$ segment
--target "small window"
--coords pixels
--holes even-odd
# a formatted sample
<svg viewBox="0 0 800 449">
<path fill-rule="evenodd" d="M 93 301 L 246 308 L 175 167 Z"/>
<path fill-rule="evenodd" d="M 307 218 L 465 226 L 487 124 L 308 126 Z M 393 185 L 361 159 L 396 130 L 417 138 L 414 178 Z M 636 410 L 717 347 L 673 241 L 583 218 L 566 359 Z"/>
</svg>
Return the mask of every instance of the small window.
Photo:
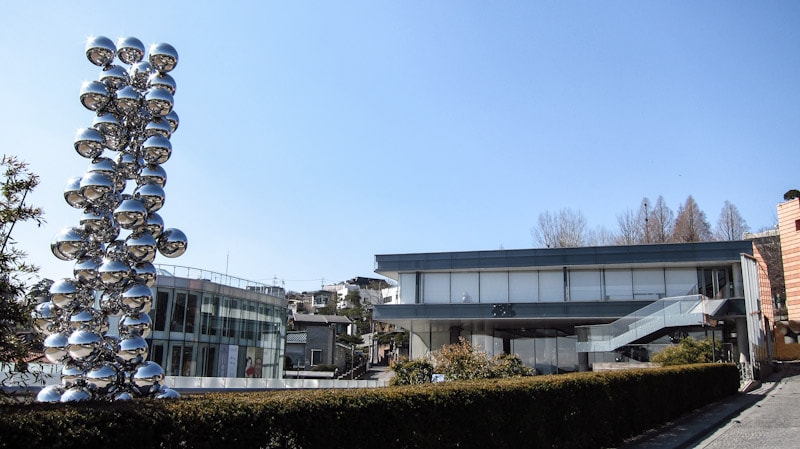
<svg viewBox="0 0 800 449">
<path fill-rule="evenodd" d="M 796 220 L 795 222 L 795 226 L 797 231 L 800 231 L 800 220 Z"/>
<path fill-rule="evenodd" d="M 314 366 L 322 363 L 322 350 L 316 349 L 312 349 L 311 352 L 311 365 Z"/>
</svg>

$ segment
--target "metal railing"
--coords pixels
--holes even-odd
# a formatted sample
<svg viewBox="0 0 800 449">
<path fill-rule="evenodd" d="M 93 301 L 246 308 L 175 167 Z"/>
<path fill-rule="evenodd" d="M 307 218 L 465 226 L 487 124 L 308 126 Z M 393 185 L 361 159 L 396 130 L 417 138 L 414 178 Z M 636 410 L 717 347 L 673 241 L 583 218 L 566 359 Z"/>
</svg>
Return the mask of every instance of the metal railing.
<svg viewBox="0 0 800 449">
<path fill-rule="evenodd" d="M 582 326 L 576 326 L 576 332 L 578 336 L 577 352 L 601 352 L 610 351 L 647 336 L 665 327 L 686 326 L 703 323 L 703 309 L 699 307 L 707 297 L 700 295 L 686 295 L 688 296 L 670 297 L 661 299 L 609 324 Z"/>
<path fill-rule="evenodd" d="M 154 264 L 157 269 L 159 276 L 165 276 L 180 277 L 190 279 L 204 280 L 218 284 L 246 290 L 252 290 L 269 294 L 272 296 L 285 297 L 285 289 L 282 287 L 245 279 L 204 269 L 182 266 L 162 264 Z"/>
</svg>

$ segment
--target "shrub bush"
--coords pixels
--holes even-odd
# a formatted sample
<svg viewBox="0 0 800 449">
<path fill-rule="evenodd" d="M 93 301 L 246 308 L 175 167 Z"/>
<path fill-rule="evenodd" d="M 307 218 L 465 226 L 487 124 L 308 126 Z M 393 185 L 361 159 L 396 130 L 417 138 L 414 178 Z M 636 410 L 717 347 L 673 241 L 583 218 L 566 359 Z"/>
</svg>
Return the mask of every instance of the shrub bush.
<svg viewBox="0 0 800 449">
<path fill-rule="evenodd" d="M 711 363 L 715 359 L 714 355 L 715 351 L 719 354 L 720 348 L 719 342 L 716 346 L 710 339 L 697 340 L 692 337 L 685 337 L 676 345 L 670 346 L 653 355 L 651 359 L 654 363 L 659 363 L 663 366 L 669 366 L 702 363 Z"/>
<path fill-rule="evenodd" d="M 234 448 L 311 449 L 328 447 L 367 448 L 373 447 L 418 448 L 478 447 L 487 449 L 517 447 L 591 448 L 616 447 L 629 437 L 738 391 L 739 373 L 733 364 L 699 364 L 655 369 L 431 383 L 419 385 L 363 389 L 318 389 L 188 395 L 176 400 L 137 399 L 128 401 L 55 404 L 0 405 L 0 448 L 35 447 L 61 448 L 88 447 L 140 448 L 144 447 L 212 449 Z M 354 431 L 354 422 L 362 429 L 381 429 L 377 431 Z"/>
</svg>

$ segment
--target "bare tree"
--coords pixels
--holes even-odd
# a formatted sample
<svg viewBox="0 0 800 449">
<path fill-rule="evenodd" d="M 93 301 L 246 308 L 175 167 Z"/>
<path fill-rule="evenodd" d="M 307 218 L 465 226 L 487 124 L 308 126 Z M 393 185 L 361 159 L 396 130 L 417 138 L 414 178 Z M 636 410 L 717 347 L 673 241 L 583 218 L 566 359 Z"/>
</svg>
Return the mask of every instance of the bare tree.
<svg viewBox="0 0 800 449">
<path fill-rule="evenodd" d="M 744 234 L 749 232 L 750 228 L 740 214 L 736 206 L 726 200 L 724 204 L 718 220 L 715 232 L 715 237 L 719 240 L 727 241 L 734 240 L 738 240 L 742 239 Z"/>
<path fill-rule="evenodd" d="M 676 217 L 671 240 L 674 242 L 693 242 L 708 241 L 712 240 L 712 235 L 710 226 L 706 219 L 705 213 L 700 209 L 691 195 L 690 195 L 679 209 Z"/>
<path fill-rule="evenodd" d="M 549 248 L 579 247 L 584 245 L 586 241 L 586 220 L 583 214 L 579 211 L 574 211 L 568 208 L 560 210 L 557 214 L 552 214 L 548 211 L 544 212 L 539 215 L 538 224 L 531 231 L 535 244 Z"/>
<path fill-rule="evenodd" d="M 587 232 L 585 239 L 588 246 L 606 246 L 620 244 L 618 236 L 603 225 Z"/>
<path fill-rule="evenodd" d="M 663 196 L 659 196 L 655 203 L 649 211 L 645 205 L 647 219 L 645 225 L 646 233 L 644 243 L 665 243 L 669 241 L 672 233 L 674 214 L 672 210 L 667 206 Z"/>
<path fill-rule="evenodd" d="M 627 208 L 625 212 L 617 216 L 619 231 L 614 242 L 619 245 L 631 245 L 639 243 L 642 241 L 642 228 L 639 222 L 637 213 L 630 209 Z"/>
</svg>

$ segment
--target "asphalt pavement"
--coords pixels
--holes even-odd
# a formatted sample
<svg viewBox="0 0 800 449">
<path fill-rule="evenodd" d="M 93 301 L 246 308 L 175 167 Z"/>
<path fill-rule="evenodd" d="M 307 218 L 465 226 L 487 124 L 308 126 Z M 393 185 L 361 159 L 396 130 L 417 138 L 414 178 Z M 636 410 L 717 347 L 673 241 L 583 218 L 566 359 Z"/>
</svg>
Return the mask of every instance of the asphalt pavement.
<svg viewBox="0 0 800 449">
<path fill-rule="evenodd" d="M 675 421 L 641 435 L 623 445 L 619 449 L 687 449 L 692 448 L 715 449 L 739 449 L 797 447 L 800 436 L 800 414 L 797 409 L 800 404 L 800 362 L 776 363 L 776 371 L 757 387 L 749 391 L 739 393 L 686 415 Z"/>
</svg>

